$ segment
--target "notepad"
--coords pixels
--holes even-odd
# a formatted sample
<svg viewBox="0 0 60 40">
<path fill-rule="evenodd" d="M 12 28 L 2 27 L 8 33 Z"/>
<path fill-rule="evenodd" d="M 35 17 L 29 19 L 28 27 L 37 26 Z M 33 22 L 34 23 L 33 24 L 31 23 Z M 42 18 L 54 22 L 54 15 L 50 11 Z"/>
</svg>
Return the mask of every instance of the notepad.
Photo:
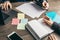
<svg viewBox="0 0 60 40">
<path fill-rule="evenodd" d="M 47 12 L 46 15 L 48 17 L 54 22 L 60 23 L 60 15 L 59 15 L 54 11 L 49 11 L 51 12 Z"/>
<path fill-rule="evenodd" d="M 21 19 L 21 23 L 26 24 L 27 24 L 28 20 L 29 19 Z"/>
<path fill-rule="evenodd" d="M 20 22 L 17 26 L 17 29 L 20 30 L 25 30 L 25 24 L 21 23 Z"/>
<path fill-rule="evenodd" d="M 35 18 L 36 16 L 36 18 L 40 17 L 40 15 L 44 13 L 46 10 L 43 10 L 40 6 L 33 2 L 28 2 L 30 3 L 25 3 L 15 8 L 18 10 L 31 17 L 31 18 Z"/>
<path fill-rule="evenodd" d="M 17 17 L 19 18 L 17 19 L 24 19 L 25 17 L 25 15 L 21 13 L 18 13 Z"/>
<path fill-rule="evenodd" d="M 51 29 L 50 30 L 50 26 L 49 28 L 44 22 L 43 24 L 43 19 L 42 18 L 38 20 L 33 20 L 29 21 L 27 25 L 26 26 L 26 27 L 30 33 L 34 36 L 36 40 L 40 40 L 54 31 Z"/>
<path fill-rule="evenodd" d="M 19 23 L 19 19 L 15 18 L 13 18 L 12 21 L 12 25 L 18 25 Z"/>
</svg>

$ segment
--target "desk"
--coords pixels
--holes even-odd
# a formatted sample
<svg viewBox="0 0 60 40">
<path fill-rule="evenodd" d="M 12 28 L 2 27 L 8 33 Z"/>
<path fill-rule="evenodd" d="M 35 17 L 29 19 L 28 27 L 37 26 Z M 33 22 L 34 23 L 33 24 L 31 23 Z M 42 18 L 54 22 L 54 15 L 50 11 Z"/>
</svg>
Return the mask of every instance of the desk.
<svg viewBox="0 0 60 40">
<path fill-rule="evenodd" d="M 8 40 L 7 37 L 7 35 L 14 31 L 15 31 L 25 39 L 23 40 L 35 40 L 30 34 L 28 31 L 24 30 L 25 31 L 19 30 L 17 30 L 16 26 L 11 25 L 11 21 L 9 21 L 9 23 L 3 26 L 0 26 L 0 40 Z M 48 0 L 50 5 L 50 7 L 48 11 L 52 11 L 50 10 L 54 11 L 53 10 L 57 12 L 59 15 L 60 13 L 60 8 L 59 4 L 60 6 L 60 1 L 58 0 Z M 13 7 L 15 7 L 23 3 L 19 2 L 16 2 L 18 3 L 12 3 L 13 5 Z M 58 35 L 54 33 L 52 34 L 56 35 L 56 37 L 60 40 L 60 36 L 58 36 Z M 27 17 L 30 21 L 31 20 L 33 19 L 31 18 L 30 17 L 26 15 L 26 19 Z M 43 39 L 43 40 L 47 40 L 45 39 L 47 38 Z M 42 15 L 44 15 L 43 13 Z M 52 6 L 52 4 L 53 4 L 53 5 Z M 42 17 L 42 16 L 41 15 L 41 17 Z"/>
</svg>

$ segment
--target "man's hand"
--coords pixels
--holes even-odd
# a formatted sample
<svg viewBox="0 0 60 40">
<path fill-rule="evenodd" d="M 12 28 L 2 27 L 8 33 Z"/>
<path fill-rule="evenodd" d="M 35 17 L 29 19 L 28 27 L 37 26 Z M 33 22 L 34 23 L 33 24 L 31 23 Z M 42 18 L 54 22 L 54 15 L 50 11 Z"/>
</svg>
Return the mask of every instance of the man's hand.
<svg viewBox="0 0 60 40">
<path fill-rule="evenodd" d="M 42 4 L 44 9 L 48 9 L 49 7 L 49 5 L 45 0 Z"/>
<path fill-rule="evenodd" d="M 46 16 L 45 15 L 43 20 L 45 24 L 46 22 L 47 25 L 52 26 L 53 22 L 54 21 L 52 21 Z"/>
<path fill-rule="evenodd" d="M 6 10 L 5 11 L 9 9 L 9 8 L 12 9 L 12 4 L 8 1 L 7 1 L 3 3 L 2 8 L 2 9 Z"/>
</svg>

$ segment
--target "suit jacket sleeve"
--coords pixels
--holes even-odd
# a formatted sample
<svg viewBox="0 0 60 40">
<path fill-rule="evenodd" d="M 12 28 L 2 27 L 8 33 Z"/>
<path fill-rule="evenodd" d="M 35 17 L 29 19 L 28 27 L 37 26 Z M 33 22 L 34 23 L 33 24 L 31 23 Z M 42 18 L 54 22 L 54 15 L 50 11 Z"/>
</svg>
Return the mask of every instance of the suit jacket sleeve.
<svg viewBox="0 0 60 40">
<path fill-rule="evenodd" d="M 40 6 L 42 7 L 42 3 L 44 0 L 35 0 L 35 3 Z M 49 1 L 45 0 L 46 1 L 48 2 Z"/>
<path fill-rule="evenodd" d="M 57 23 L 55 22 L 53 23 L 51 28 L 54 30 L 56 31 L 54 32 L 58 32 L 56 33 L 60 34 L 60 25 Z"/>
<path fill-rule="evenodd" d="M 2 3 L 6 1 L 9 1 L 7 0 L 0 0 L 0 3 Z"/>
<path fill-rule="evenodd" d="M 34 1 L 42 3 L 44 0 L 36 0 Z M 47 0 L 45 1 L 49 2 Z"/>
</svg>

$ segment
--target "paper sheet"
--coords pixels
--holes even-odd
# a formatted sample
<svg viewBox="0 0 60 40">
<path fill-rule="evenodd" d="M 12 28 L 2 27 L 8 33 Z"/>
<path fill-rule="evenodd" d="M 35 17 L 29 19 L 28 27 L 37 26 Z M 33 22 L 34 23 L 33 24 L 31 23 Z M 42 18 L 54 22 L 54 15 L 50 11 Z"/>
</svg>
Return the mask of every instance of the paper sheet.
<svg viewBox="0 0 60 40">
<path fill-rule="evenodd" d="M 17 16 L 19 20 L 20 19 L 24 19 L 25 18 L 25 14 L 20 13 L 19 12 Z"/>
<path fill-rule="evenodd" d="M 26 24 L 27 24 L 28 20 L 29 19 L 21 19 L 21 23 Z"/>
<path fill-rule="evenodd" d="M 12 21 L 12 25 L 18 25 L 19 23 L 19 19 L 15 18 L 13 18 Z"/>
<path fill-rule="evenodd" d="M 25 24 L 21 23 L 17 25 L 17 29 L 20 30 L 25 30 Z"/>
<path fill-rule="evenodd" d="M 33 20 L 27 23 L 31 26 L 28 26 L 36 33 L 39 38 L 42 38 L 53 32 L 52 30 L 49 30 L 49 27 L 48 29 L 44 27 L 48 27 L 46 26 L 42 24 L 38 21 L 37 20 Z M 40 21 L 41 21 L 41 20 L 40 19 Z"/>
<path fill-rule="evenodd" d="M 39 19 L 38 21 L 42 26 L 43 27 L 47 30 L 49 31 L 47 32 L 53 32 L 53 30 L 47 25 L 43 22 L 43 18 Z"/>
<path fill-rule="evenodd" d="M 16 7 L 16 9 L 20 11 L 29 16 L 32 18 L 38 17 L 37 18 L 41 15 L 41 14 L 45 12 L 46 10 L 41 9 L 43 8 L 39 8 L 41 7 L 37 5 L 33 2 L 29 2 L 31 3 L 26 3 L 21 5 L 21 6 Z"/>
</svg>

